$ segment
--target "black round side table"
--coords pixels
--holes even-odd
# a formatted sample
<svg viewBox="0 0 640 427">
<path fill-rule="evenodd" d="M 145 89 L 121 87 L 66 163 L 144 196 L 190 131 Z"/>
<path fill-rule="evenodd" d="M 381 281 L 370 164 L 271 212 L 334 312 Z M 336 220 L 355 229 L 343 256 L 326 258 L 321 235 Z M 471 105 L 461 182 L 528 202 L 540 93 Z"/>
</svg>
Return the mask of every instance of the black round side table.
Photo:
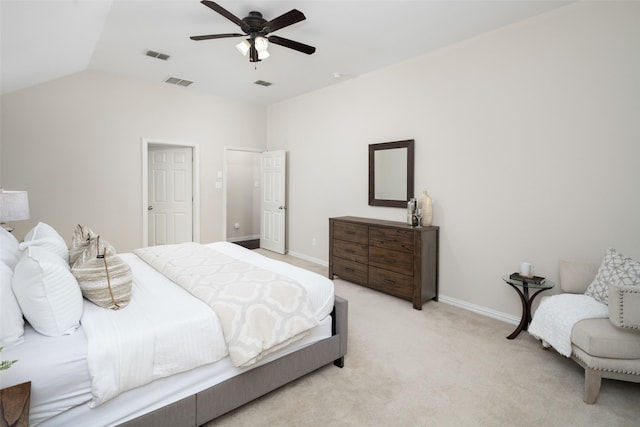
<svg viewBox="0 0 640 427">
<path fill-rule="evenodd" d="M 536 296 L 543 291 L 553 288 L 555 284 L 547 279 L 540 283 L 532 281 L 527 281 L 527 278 L 521 280 L 513 278 L 509 275 L 506 275 L 501 278 L 516 291 L 520 297 L 523 309 L 521 321 L 517 327 L 506 339 L 514 339 L 522 330 L 526 331 L 532 318 L 531 313 L 531 305 Z M 535 291 L 530 297 L 529 293 L 529 289 Z"/>
</svg>

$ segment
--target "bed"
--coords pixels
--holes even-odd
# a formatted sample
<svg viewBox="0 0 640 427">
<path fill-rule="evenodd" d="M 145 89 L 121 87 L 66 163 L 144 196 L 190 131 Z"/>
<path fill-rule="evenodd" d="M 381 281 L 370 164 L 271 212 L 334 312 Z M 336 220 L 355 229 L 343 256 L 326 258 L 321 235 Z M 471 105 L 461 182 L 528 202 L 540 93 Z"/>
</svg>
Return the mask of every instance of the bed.
<svg viewBox="0 0 640 427">
<path fill-rule="evenodd" d="M 234 244 L 218 242 L 189 249 L 205 252 L 209 250 L 267 272 L 288 278 L 302 285 L 306 291 L 315 323 L 303 336 L 277 346 L 254 359 L 250 356 L 243 359 L 245 367 L 229 349 L 210 337 L 228 327 L 208 304 L 175 283 L 181 273 L 172 280 L 152 266 L 153 262 L 144 259 L 144 254 L 118 254 L 131 268 L 133 283 L 130 303 L 114 318 L 113 313 L 84 299 L 81 325 L 74 333 L 56 336 L 44 336 L 25 323 L 22 343 L 6 347 L 2 353 L 2 360 L 19 360 L 8 370 L 2 371 L 0 377 L 2 388 L 31 380 L 31 399 L 30 422 L 32 426 L 112 426 L 198 426 L 330 363 L 342 368 L 347 348 L 347 301 L 333 294 L 333 283 L 322 276 L 263 256 Z M 101 329 L 105 322 L 123 330 L 112 337 Z M 149 357 L 147 349 L 129 344 L 146 340 L 155 353 Z M 154 338 L 149 340 L 147 330 L 154 331 Z M 191 260 L 195 257 L 189 253 L 183 260 Z M 111 377 L 119 378 L 112 385 Z"/>
</svg>

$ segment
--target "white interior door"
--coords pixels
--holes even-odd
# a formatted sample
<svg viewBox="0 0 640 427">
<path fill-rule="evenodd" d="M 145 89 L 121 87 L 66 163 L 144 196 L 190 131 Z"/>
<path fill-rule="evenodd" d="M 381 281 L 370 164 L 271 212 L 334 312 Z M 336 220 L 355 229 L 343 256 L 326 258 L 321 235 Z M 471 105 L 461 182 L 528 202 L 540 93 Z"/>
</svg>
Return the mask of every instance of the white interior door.
<svg viewBox="0 0 640 427">
<path fill-rule="evenodd" d="M 268 151 L 262 153 L 261 164 L 262 177 L 261 226 L 260 225 L 261 233 L 260 244 L 261 248 L 267 249 L 278 253 L 285 254 L 286 208 L 286 151 Z"/>
<path fill-rule="evenodd" d="M 148 244 L 152 245 L 180 243 L 193 241 L 193 155 L 191 147 L 159 146 L 149 146 L 148 157 L 148 229 Z"/>
</svg>

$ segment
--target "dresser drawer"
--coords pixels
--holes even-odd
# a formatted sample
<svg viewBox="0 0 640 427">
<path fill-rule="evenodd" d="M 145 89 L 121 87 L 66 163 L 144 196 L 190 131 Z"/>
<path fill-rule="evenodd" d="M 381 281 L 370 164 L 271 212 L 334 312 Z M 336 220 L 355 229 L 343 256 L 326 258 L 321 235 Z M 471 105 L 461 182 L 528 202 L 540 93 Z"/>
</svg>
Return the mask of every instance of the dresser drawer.
<svg viewBox="0 0 640 427">
<path fill-rule="evenodd" d="M 369 267 L 369 286 L 377 290 L 402 298 L 411 300 L 413 296 L 413 277 L 374 267 Z"/>
<path fill-rule="evenodd" d="M 343 279 L 352 282 L 360 284 L 366 284 L 368 279 L 367 274 L 367 265 L 333 257 L 333 273 Z"/>
<path fill-rule="evenodd" d="M 412 252 L 414 251 L 413 232 L 388 228 L 379 228 L 369 227 L 369 244 L 373 246 L 390 249 L 395 251 Z"/>
<path fill-rule="evenodd" d="M 392 271 L 410 276 L 413 276 L 413 269 L 414 265 L 412 253 L 402 252 L 381 247 L 371 246 L 369 248 L 369 265 Z"/>
<path fill-rule="evenodd" d="M 364 264 L 368 264 L 368 247 L 366 244 L 362 244 L 338 240 L 333 241 L 333 255 L 347 260 L 353 261 Z"/>
<path fill-rule="evenodd" d="M 366 225 L 354 224 L 346 222 L 335 222 L 333 226 L 333 235 L 334 239 L 353 242 L 355 243 L 366 244 L 368 243 L 368 228 Z"/>
</svg>

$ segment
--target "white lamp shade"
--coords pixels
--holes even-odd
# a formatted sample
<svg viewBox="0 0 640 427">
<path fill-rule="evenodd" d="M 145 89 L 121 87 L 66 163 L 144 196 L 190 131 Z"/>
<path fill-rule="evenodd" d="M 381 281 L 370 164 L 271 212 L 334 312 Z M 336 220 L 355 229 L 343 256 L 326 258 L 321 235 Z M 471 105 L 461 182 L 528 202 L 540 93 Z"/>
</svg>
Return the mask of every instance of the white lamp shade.
<svg viewBox="0 0 640 427">
<path fill-rule="evenodd" d="M 246 56 L 249 51 L 251 47 L 251 45 L 249 41 L 247 40 L 243 40 L 243 41 L 236 45 L 237 50 L 245 56 Z"/>
<path fill-rule="evenodd" d="M 266 51 L 268 47 L 268 41 L 266 38 L 262 37 L 256 37 L 254 41 L 255 47 L 258 52 L 266 52 Z"/>
<path fill-rule="evenodd" d="M 28 198 L 28 195 L 26 191 L 10 191 L 0 190 L 0 222 L 4 223 L 11 221 L 25 220 L 30 218 Z"/>
<path fill-rule="evenodd" d="M 261 60 L 268 58 L 271 55 L 265 50 L 263 51 L 258 51 L 258 59 Z"/>
</svg>

